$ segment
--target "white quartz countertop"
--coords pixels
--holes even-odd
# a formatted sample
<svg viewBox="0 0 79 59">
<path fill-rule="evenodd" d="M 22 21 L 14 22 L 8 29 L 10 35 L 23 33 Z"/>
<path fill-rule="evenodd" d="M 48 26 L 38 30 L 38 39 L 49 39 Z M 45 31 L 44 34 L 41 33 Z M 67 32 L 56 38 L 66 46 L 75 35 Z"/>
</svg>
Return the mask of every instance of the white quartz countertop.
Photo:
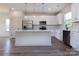
<svg viewBox="0 0 79 59">
<path fill-rule="evenodd" d="M 39 31 L 43 32 L 47 32 L 51 30 L 16 30 L 16 32 L 41 32 Z"/>
</svg>

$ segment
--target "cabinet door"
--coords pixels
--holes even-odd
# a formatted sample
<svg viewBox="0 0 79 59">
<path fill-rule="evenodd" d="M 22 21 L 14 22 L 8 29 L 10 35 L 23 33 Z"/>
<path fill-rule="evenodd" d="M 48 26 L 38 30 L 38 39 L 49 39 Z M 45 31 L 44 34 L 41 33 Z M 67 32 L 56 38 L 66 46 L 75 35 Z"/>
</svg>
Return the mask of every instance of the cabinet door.
<svg viewBox="0 0 79 59">
<path fill-rule="evenodd" d="M 47 25 L 57 25 L 57 21 L 56 16 L 46 16 L 45 18 L 47 22 Z"/>
<path fill-rule="evenodd" d="M 62 13 L 59 13 L 57 16 L 58 23 L 57 21 L 58 24 L 62 24 L 63 22 L 63 20 L 64 18 Z"/>
</svg>

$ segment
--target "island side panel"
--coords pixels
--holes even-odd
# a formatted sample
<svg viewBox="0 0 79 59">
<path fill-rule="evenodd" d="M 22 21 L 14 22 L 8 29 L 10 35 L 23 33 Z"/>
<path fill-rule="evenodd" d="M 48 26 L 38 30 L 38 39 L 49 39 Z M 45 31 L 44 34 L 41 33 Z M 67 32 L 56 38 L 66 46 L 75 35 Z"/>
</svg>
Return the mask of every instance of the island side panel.
<svg viewBox="0 0 79 59">
<path fill-rule="evenodd" d="M 52 45 L 51 42 L 51 32 L 49 31 L 18 31 L 16 32 L 16 36 L 15 45 L 18 46 L 51 46 Z"/>
</svg>

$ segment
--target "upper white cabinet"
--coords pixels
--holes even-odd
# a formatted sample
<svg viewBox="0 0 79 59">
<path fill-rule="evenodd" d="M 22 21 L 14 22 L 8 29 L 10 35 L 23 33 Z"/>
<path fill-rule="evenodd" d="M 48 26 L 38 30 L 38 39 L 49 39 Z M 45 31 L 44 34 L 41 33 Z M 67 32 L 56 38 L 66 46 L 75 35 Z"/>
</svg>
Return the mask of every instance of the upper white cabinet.
<svg viewBox="0 0 79 59">
<path fill-rule="evenodd" d="M 39 25 L 39 22 L 42 21 L 47 21 L 47 25 L 57 25 L 58 21 L 57 22 L 56 16 L 28 16 L 27 15 L 26 20 L 33 20 L 33 24 L 35 25 Z"/>
<path fill-rule="evenodd" d="M 33 20 L 33 24 L 35 25 L 39 25 L 39 22 L 42 21 L 47 21 L 47 25 L 57 25 L 62 24 L 63 16 L 61 12 L 60 14 L 56 15 L 51 16 L 53 15 L 49 16 L 28 16 L 27 15 L 26 20 Z"/>
<path fill-rule="evenodd" d="M 64 19 L 62 12 L 61 14 L 60 12 L 57 16 L 57 24 L 62 24 Z"/>
<path fill-rule="evenodd" d="M 56 16 L 49 16 L 45 17 L 48 25 L 57 25 L 57 21 Z"/>
<path fill-rule="evenodd" d="M 72 18 L 73 22 L 79 22 L 79 3 L 75 3 L 73 4 L 72 5 L 72 9 L 71 7 L 72 14 Z"/>
</svg>

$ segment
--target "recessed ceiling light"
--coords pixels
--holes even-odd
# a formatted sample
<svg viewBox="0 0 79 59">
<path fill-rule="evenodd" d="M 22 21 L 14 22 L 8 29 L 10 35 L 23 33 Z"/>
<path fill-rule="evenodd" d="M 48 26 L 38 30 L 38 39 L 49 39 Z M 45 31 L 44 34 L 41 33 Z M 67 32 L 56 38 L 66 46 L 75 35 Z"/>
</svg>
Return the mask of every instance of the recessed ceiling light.
<svg viewBox="0 0 79 59">
<path fill-rule="evenodd" d="M 11 10 L 14 10 L 14 8 L 11 8 Z"/>
<path fill-rule="evenodd" d="M 43 18 L 45 16 L 40 16 Z"/>
<path fill-rule="evenodd" d="M 37 16 L 32 16 L 35 18 Z"/>
<path fill-rule="evenodd" d="M 24 16 L 24 18 L 27 18 L 27 16 Z"/>
<path fill-rule="evenodd" d="M 48 10 L 51 10 L 51 8 L 48 8 Z"/>
</svg>

